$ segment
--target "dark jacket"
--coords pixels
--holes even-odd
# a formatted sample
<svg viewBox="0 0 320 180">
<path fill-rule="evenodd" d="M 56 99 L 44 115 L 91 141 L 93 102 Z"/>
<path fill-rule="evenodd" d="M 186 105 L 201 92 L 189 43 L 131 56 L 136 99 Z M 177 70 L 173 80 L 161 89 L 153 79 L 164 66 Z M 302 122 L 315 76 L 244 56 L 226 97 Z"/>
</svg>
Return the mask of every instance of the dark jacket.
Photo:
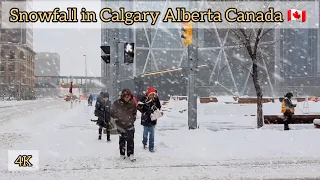
<svg viewBox="0 0 320 180">
<path fill-rule="evenodd" d="M 118 131 L 129 130 L 134 128 L 134 123 L 136 119 L 136 115 L 137 111 L 136 105 L 131 100 L 128 102 L 126 102 L 122 99 L 117 99 L 113 104 L 111 108 L 111 117 L 115 119 L 115 122 L 117 126 L 118 130 Z"/>
<path fill-rule="evenodd" d="M 148 100 L 147 96 L 143 96 L 140 100 L 141 103 L 138 103 L 138 109 L 141 113 L 141 125 L 146 126 L 150 126 L 155 125 L 157 124 L 157 120 L 153 121 L 151 121 L 151 115 L 154 111 L 156 109 L 161 109 L 161 104 L 158 98 L 157 97 L 152 101 L 148 102 Z"/>
<path fill-rule="evenodd" d="M 106 123 L 109 122 L 110 122 L 111 108 L 111 101 L 105 101 L 101 98 L 98 100 L 97 101 L 95 107 L 94 115 L 98 117 L 97 125 L 105 127 Z"/>
<path fill-rule="evenodd" d="M 287 98 L 284 98 L 284 101 L 285 105 L 289 108 L 293 108 L 297 106 L 294 104 L 293 105 L 291 99 Z M 287 110 L 285 113 L 285 115 L 290 115 L 295 114 L 289 111 L 291 110 Z"/>
</svg>

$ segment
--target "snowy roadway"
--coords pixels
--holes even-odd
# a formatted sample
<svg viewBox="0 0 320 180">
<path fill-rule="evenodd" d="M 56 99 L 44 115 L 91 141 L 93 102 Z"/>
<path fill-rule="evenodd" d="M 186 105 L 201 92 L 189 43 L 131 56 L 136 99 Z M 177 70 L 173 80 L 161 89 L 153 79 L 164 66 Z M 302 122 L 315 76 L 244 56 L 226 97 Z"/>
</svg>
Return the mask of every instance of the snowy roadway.
<svg viewBox="0 0 320 180">
<path fill-rule="evenodd" d="M 210 122 L 217 121 L 216 117 L 209 114 L 206 120 L 200 121 L 200 129 L 192 131 L 187 130 L 186 119 L 180 117 L 181 113 L 175 111 L 167 112 L 157 127 L 155 141 L 156 153 L 150 153 L 142 148 L 141 142 L 142 136 L 142 126 L 136 121 L 135 154 L 138 161 L 133 163 L 128 161 L 119 159 L 118 144 L 118 136 L 112 135 L 112 143 L 107 143 L 105 138 L 101 141 L 97 140 L 97 127 L 91 120 L 93 112 L 93 107 L 89 107 L 84 104 L 80 104 L 70 110 L 70 104 L 64 101 L 52 100 L 38 109 L 19 117 L 7 121 L 0 126 L 0 159 L 4 159 L 0 164 L 0 180 L 23 179 L 29 180 L 38 179 L 54 180 L 63 179 L 69 180 L 130 179 L 164 179 L 168 180 L 181 179 L 285 179 L 299 179 L 303 178 L 320 179 L 320 159 L 319 155 L 320 145 L 318 139 L 320 130 L 312 129 L 293 130 L 286 132 L 275 129 L 253 129 L 214 131 L 208 129 Z M 40 170 L 33 172 L 8 172 L 7 167 L 7 154 L 9 149 L 18 150 L 40 150 Z M 219 117 L 220 122 L 228 119 Z M 237 121 L 241 121 L 241 118 L 233 117 Z M 198 116 L 203 119 L 205 114 Z"/>
</svg>

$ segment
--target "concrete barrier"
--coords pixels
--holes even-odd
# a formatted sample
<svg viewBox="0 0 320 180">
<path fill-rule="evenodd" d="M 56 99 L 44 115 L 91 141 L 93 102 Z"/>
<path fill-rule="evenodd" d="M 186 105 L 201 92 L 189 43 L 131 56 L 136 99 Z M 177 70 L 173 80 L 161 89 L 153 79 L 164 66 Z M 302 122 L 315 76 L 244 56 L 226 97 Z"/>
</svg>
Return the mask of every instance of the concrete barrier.
<svg viewBox="0 0 320 180">
<path fill-rule="evenodd" d="M 300 97 L 296 98 L 292 98 L 292 100 L 294 100 L 298 102 L 304 102 L 306 98 Z M 282 102 L 284 98 L 285 97 L 280 97 L 279 100 L 279 102 Z"/>
<path fill-rule="evenodd" d="M 170 102 L 168 101 L 164 101 L 163 100 L 162 105 L 166 105 Z"/>
<path fill-rule="evenodd" d="M 211 103 L 214 102 L 212 103 L 218 102 L 218 99 L 215 97 L 200 97 L 199 100 L 200 98 L 200 103 Z"/>
<path fill-rule="evenodd" d="M 293 100 L 296 100 L 298 102 L 304 102 L 305 100 L 305 98 L 301 97 L 297 98 L 293 98 Z"/>
<path fill-rule="evenodd" d="M 320 130 L 320 119 L 314 119 L 313 123 L 315 128 L 319 128 Z"/>
<path fill-rule="evenodd" d="M 238 98 L 238 104 L 256 104 L 257 102 L 257 98 Z M 264 103 L 275 102 L 274 98 L 262 98 L 262 103 Z"/>
<path fill-rule="evenodd" d="M 313 123 L 315 119 L 320 119 L 320 115 L 293 115 L 292 118 L 292 122 L 291 120 L 290 124 L 311 124 Z M 283 115 L 264 115 L 264 123 L 267 124 L 283 124 Z"/>
</svg>

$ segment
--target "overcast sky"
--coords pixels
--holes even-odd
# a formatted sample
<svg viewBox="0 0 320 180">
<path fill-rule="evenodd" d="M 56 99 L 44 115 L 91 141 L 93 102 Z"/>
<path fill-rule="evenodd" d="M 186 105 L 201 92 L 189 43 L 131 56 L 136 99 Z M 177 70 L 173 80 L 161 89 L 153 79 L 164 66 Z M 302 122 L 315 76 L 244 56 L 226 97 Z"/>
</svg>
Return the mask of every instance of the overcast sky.
<svg viewBox="0 0 320 180">
<path fill-rule="evenodd" d="M 85 76 L 85 67 L 84 54 L 86 54 L 87 58 L 88 76 L 101 76 L 101 72 L 100 43 L 101 38 L 100 35 L 100 29 L 47 29 L 34 29 L 34 52 L 55 52 L 60 55 L 61 73 L 59 73 L 63 76 Z"/>
</svg>

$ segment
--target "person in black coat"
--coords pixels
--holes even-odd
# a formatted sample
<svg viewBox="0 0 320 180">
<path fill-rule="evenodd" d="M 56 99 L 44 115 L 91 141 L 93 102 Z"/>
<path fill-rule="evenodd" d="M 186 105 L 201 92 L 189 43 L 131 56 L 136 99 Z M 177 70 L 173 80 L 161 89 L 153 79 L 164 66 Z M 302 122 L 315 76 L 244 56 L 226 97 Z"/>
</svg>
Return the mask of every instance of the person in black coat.
<svg viewBox="0 0 320 180">
<path fill-rule="evenodd" d="M 142 142 L 144 146 L 145 150 L 147 147 L 148 137 L 149 135 L 149 150 L 150 152 L 154 152 L 154 135 L 155 127 L 157 123 L 157 120 L 152 121 L 151 119 L 151 115 L 156 109 L 160 110 L 161 108 L 161 104 L 158 98 L 157 94 L 157 90 L 151 87 L 149 87 L 147 91 L 145 96 L 141 97 L 141 98 L 138 103 L 138 109 L 141 113 L 141 125 L 144 126 L 143 138 Z"/>
<path fill-rule="evenodd" d="M 101 93 L 97 96 L 96 100 L 98 101 L 101 101 L 102 99 L 103 93 L 105 92 L 99 92 Z"/>
<path fill-rule="evenodd" d="M 91 106 L 92 106 L 93 99 L 93 95 L 91 93 L 88 98 L 88 105 Z"/>
<path fill-rule="evenodd" d="M 95 106 L 95 110 L 94 114 L 98 117 L 97 125 L 99 126 L 99 135 L 98 139 L 101 140 L 102 133 L 102 129 L 105 128 L 107 129 L 107 140 L 108 142 L 111 141 L 110 136 L 111 122 L 110 123 L 111 118 L 110 117 L 111 105 L 111 101 L 109 101 L 109 93 L 105 92 L 97 99 L 97 101 Z"/>
<path fill-rule="evenodd" d="M 121 96 L 121 98 L 115 101 L 112 106 L 111 111 L 111 117 L 115 119 L 115 122 L 117 126 L 118 133 L 120 134 L 119 139 L 119 144 L 120 156 L 122 159 L 126 159 L 125 152 L 127 149 L 127 156 L 131 161 L 135 161 L 134 154 L 134 136 L 135 130 L 134 125 L 136 118 L 137 108 L 133 101 L 132 100 L 133 96 L 130 90 L 128 89 L 123 89 Z"/>
</svg>

